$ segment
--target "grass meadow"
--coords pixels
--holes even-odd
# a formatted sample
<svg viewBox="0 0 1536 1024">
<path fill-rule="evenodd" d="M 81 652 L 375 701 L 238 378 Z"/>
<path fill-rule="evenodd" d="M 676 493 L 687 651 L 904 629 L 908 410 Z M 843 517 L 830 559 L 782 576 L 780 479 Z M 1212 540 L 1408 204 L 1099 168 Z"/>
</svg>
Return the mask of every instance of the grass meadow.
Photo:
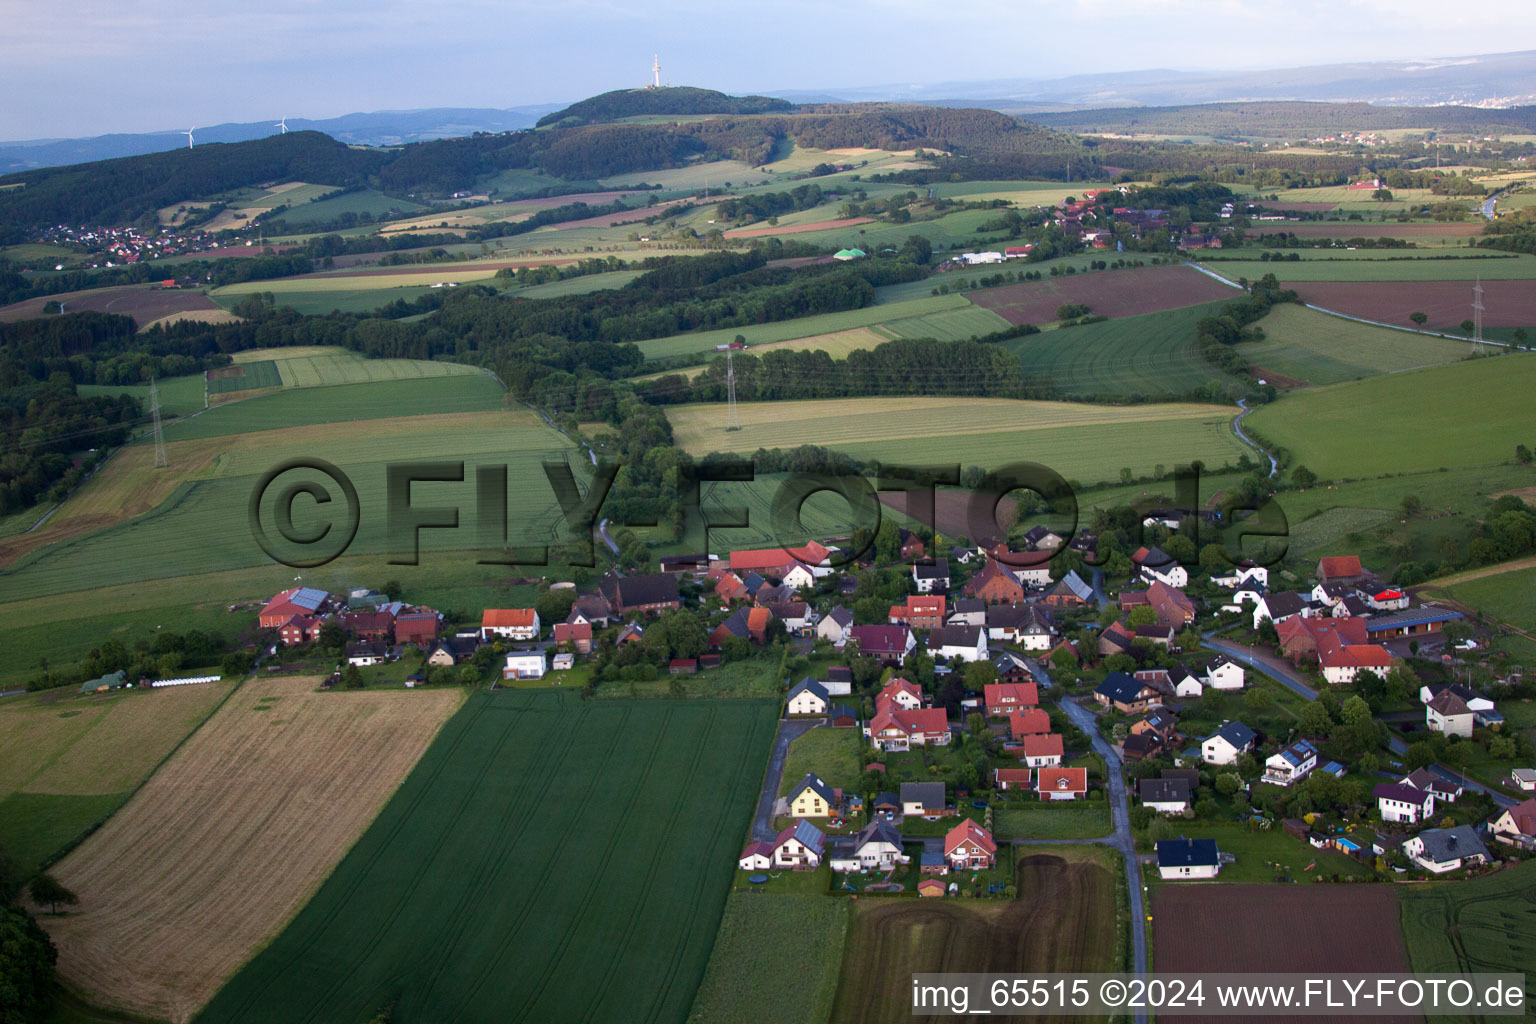
<svg viewBox="0 0 1536 1024">
<path fill-rule="evenodd" d="M 190 374 L 184 376 L 167 378 L 157 382 L 159 397 L 163 414 L 169 416 L 186 416 L 205 408 L 204 379 L 202 374 Z M 76 392 L 83 397 L 127 395 L 140 399 L 147 413 L 149 385 L 76 385 Z"/>
<path fill-rule="evenodd" d="M 1448 591 L 1455 599 L 1522 630 L 1536 632 L 1536 570 L 1524 569 L 1482 577 L 1452 586 Z"/>
<path fill-rule="evenodd" d="M 1536 385 L 1536 355 L 1510 354 L 1291 393 L 1256 411 L 1245 422 L 1266 442 L 1288 449 L 1293 464 L 1305 465 L 1324 480 L 1428 471 L 1440 468 L 1499 464 L 1513 459 L 1515 442 L 1536 440 L 1536 408 L 1528 399 Z"/>
<path fill-rule="evenodd" d="M 1264 341 L 1243 344 L 1236 350 L 1262 371 L 1270 371 L 1305 383 L 1324 385 L 1359 379 L 1374 375 L 1457 361 L 1470 355 L 1470 345 L 1452 340 L 1377 327 L 1332 316 L 1294 304 L 1276 306 L 1258 325 L 1266 334 Z"/>
<path fill-rule="evenodd" d="M 774 703 L 742 701 L 580 702 L 574 694 L 507 690 L 474 695 L 442 731 L 390 802 L 298 916 L 213 999 L 200 1019 L 208 1022 L 365 1020 L 387 1006 L 398 1024 L 462 1017 L 520 1021 L 617 1019 L 682 1022 L 690 1012 L 719 927 L 740 836 L 750 815 L 773 731 Z"/>
</svg>

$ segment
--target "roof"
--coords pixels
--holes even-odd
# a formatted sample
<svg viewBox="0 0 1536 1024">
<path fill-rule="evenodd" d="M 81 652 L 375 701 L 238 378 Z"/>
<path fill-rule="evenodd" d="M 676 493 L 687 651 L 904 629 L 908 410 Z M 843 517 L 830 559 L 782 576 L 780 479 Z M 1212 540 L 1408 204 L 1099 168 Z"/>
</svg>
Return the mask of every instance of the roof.
<svg viewBox="0 0 1536 1024">
<path fill-rule="evenodd" d="M 1036 792 L 1087 792 L 1087 769 L 1083 767 L 1059 766 L 1050 766 L 1037 769 Z"/>
<path fill-rule="evenodd" d="M 1464 715 L 1472 713 L 1465 700 L 1448 690 L 1437 695 L 1428 702 L 1427 707 L 1444 716 L 1451 716 Z"/>
<path fill-rule="evenodd" d="M 825 687 L 811 677 L 806 677 L 792 687 L 788 693 L 787 699 L 791 701 L 801 693 L 808 692 L 825 703 L 829 696 Z"/>
<path fill-rule="evenodd" d="M 1309 602 L 1308 596 L 1293 592 L 1283 591 L 1267 593 L 1262 600 L 1271 617 L 1276 619 L 1291 616 L 1300 612 Z"/>
<path fill-rule="evenodd" d="M 1316 749 L 1307 740 L 1299 740 L 1279 751 L 1275 756 L 1280 757 L 1293 766 L 1298 768 L 1309 759 L 1315 759 L 1317 755 Z"/>
<path fill-rule="evenodd" d="M 1331 556 L 1320 559 L 1318 566 L 1318 575 L 1323 578 L 1333 578 L 1364 575 L 1364 572 L 1358 556 Z"/>
<path fill-rule="evenodd" d="M 482 628 L 532 628 L 535 623 L 536 611 L 530 607 L 519 609 L 484 609 L 482 617 Z"/>
<path fill-rule="evenodd" d="M 1016 683 L 1004 683 L 984 684 L 984 702 L 989 706 L 994 706 L 1006 701 L 1026 706 L 1038 705 L 1039 701 L 1037 684 L 1030 682 L 1020 682 Z"/>
<path fill-rule="evenodd" d="M 1449 829 L 1431 828 L 1418 833 L 1417 837 L 1423 844 L 1423 858 L 1435 863 L 1442 863 L 1477 855 L 1487 858 L 1488 852 L 1472 826 L 1464 824 Z"/>
<path fill-rule="evenodd" d="M 1159 867 L 1213 867 L 1219 864 L 1219 851 L 1215 839 L 1197 839 L 1181 838 L 1156 842 L 1156 853 Z"/>
<path fill-rule="evenodd" d="M 675 602 L 679 600 L 676 578 L 670 574 L 649 574 L 617 579 L 616 588 L 623 605 L 630 606 Z"/>
<path fill-rule="evenodd" d="M 929 563 L 918 563 L 914 565 L 914 578 L 919 579 L 947 579 L 950 575 L 949 567 L 947 558 L 940 557 Z"/>
<path fill-rule="evenodd" d="M 899 850 L 904 842 L 900 832 L 890 823 L 883 821 L 875 821 L 865 826 L 858 834 L 852 847 L 856 850 L 872 843 L 886 843 L 894 846 Z"/>
<path fill-rule="evenodd" d="M 759 841 L 750 843 L 744 848 L 738 859 L 743 860 L 753 856 L 757 856 L 770 857 L 774 849 L 774 844 L 770 842 Z"/>
<path fill-rule="evenodd" d="M 1191 795 L 1191 786 L 1187 780 L 1180 778 L 1171 778 L 1149 779 L 1143 778 L 1138 782 L 1138 797 L 1143 803 L 1150 802 L 1162 803 L 1175 802 L 1188 802 Z"/>
<path fill-rule="evenodd" d="M 1463 613 L 1435 605 L 1425 605 L 1417 608 L 1372 617 L 1366 621 L 1366 629 L 1371 632 L 1442 622 L 1464 618 Z"/>
<path fill-rule="evenodd" d="M 833 788 L 813 773 L 808 773 L 788 791 L 788 795 L 792 799 L 808 788 L 812 790 L 830 806 L 834 801 L 835 796 Z"/>
<path fill-rule="evenodd" d="M 750 630 L 748 624 L 748 608 L 739 608 L 720 624 L 714 631 L 724 629 L 733 636 L 744 639 L 750 636 Z"/>
<path fill-rule="evenodd" d="M 1241 749 L 1254 742 L 1256 735 L 1249 727 L 1239 721 L 1232 721 L 1224 724 L 1208 739 L 1220 737 L 1237 749 Z"/>
<path fill-rule="evenodd" d="M 946 855 L 950 854 L 963 843 L 970 843 L 980 847 L 988 854 L 996 854 L 997 845 L 991 834 L 983 826 L 968 818 L 964 818 L 946 834 L 944 845 Z"/>
<path fill-rule="evenodd" d="M 919 802 L 925 808 L 941 808 L 945 806 L 945 785 L 941 782 L 903 782 L 900 787 L 900 798 L 902 803 Z"/>
<path fill-rule="evenodd" d="M 728 565 L 732 571 L 755 571 L 777 569 L 787 569 L 794 563 L 801 560 L 789 550 L 781 548 L 736 551 L 731 552 Z"/>
<path fill-rule="evenodd" d="M 1075 570 L 1070 570 L 1058 583 L 1058 588 L 1065 588 L 1079 599 L 1086 602 L 1092 599 L 1093 593 L 1091 586 L 1082 580 Z"/>
<path fill-rule="evenodd" d="M 851 718 L 855 720 L 859 719 L 859 712 L 854 708 L 847 705 L 838 705 L 831 708 L 829 714 L 832 719 L 846 718 Z"/>
<path fill-rule="evenodd" d="M 372 640 L 370 641 L 360 641 L 349 643 L 346 647 L 346 654 L 347 658 L 358 657 L 382 657 L 387 654 L 388 646 L 384 641 Z"/>
<path fill-rule="evenodd" d="M 1145 687 L 1143 683 L 1122 672 L 1115 671 L 1108 674 L 1103 682 L 1093 692 L 1107 696 L 1110 700 L 1126 703 L 1134 702 Z"/>
<path fill-rule="evenodd" d="M 1009 716 L 1010 735 L 1016 739 L 1036 734 L 1042 734 L 1051 732 L 1051 724 L 1048 712 L 1041 708 L 1030 708 L 1025 710 L 1013 712 Z"/>
<path fill-rule="evenodd" d="M 971 649 L 979 647 L 982 641 L 982 626 L 955 625 L 935 628 L 928 634 L 926 646 L 930 650 L 936 650 L 943 647 L 957 647 Z"/>
<path fill-rule="evenodd" d="M 1373 798 L 1391 800 L 1418 805 L 1422 805 L 1430 794 L 1426 791 L 1419 790 L 1409 785 L 1389 783 L 1384 782 L 1376 785 L 1372 792 Z"/>
<path fill-rule="evenodd" d="M 554 630 L 554 638 L 558 641 L 568 639 L 591 639 L 593 634 L 591 622 L 569 623 L 562 622 L 555 625 Z"/>
<path fill-rule="evenodd" d="M 1506 810 L 1518 832 L 1526 836 L 1536 836 L 1536 798 L 1530 798 Z"/>
<path fill-rule="evenodd" d="M 1022 740 L 1024 752 L 1027 757 L 1061 756 L 1064 750 L 1063 738 L 1060 734 L 1050 733 L 1025 735 Z"/>
<path fill-rule="evenodd" d="M 878 808 L 883 807 L 900 807 L 901 803 L 900 797 L 895 793 L 886 791 L 878 794 L 874 803 L 874 807 Z"/>
<path fill-rule="evenodd" d="M 825 836 L 815 825 L 804 819 L 799 819 L 795 823 L 778 834 L 773 845 L 777 848 L 793 838 L 819 855 L 824 850 Z"/>
<path fill-rule="evenodd" d="M 905 654 L 907 648 L 907 642 L 911 635 L 910 630 L 904 625 L 864 625 L 849 627 L 849 634 L 858 644 L 862 652 L 897 653 Z"/>
<path fill-rule="evenodd" d="M 773 619 L 772 613 L 768 608 L 759 606 L 749 609 L 747 617 L 747 624 L 749 631 L 754 633 L 766 630 Z"/>
<path fill-rule="evenodd" d="M 853 616 L 852 611 L 840 605 L 828 612 L 825 618 L 844 628 L 851 626 L 853 622 Z"/>
<path fill-rule="evenodd" d="M 1032 769 L 1026 768 L 999 768 L 994 770 L 995 779 L 1000 784 L 1012 784 L 1028 786 L 1032 775 Z"/>
</svg>

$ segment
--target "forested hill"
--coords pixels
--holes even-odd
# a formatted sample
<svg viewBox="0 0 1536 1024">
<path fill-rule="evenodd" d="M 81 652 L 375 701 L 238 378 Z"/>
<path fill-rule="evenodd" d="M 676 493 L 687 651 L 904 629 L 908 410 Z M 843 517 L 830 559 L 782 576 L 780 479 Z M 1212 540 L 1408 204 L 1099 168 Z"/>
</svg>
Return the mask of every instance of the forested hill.
<svg viewBox="0 0 1536 1024">
<path fill-rule="evenodd" d="M 1455 106 L 1415 107 L 1374 105 L 1366 103 L 1284 102 L 1270 101 L 1218 103 L 1159 107 L 1120 107 L 1031 114 L 1031 120 L 1064 130 L 1289 137 L 1324 135 L 1342 131 L 1374 131 L 1409 128 L 1484 133 L 1528 133 L 1536 130 L 1536 106 L 1496 109 Z"/>
<path fill-rule="evenodd" d="M 244 143 L 198 145 L 194 148 L 15 173 L 0 178 L 0 222 L 13 226 L 57 224 L 96 225 L 126 224 L 177 201 L 224 192 L 267 181 L 297 181 L 336 186 L 361 185 L 377 174 L 389 157 L 384 151 L 356 150 L 317 131 L 286 133 Z"/>
<path fill-rule="evenodd" d="M 762 96 L 734 97 L 718 91 L 691 87 L 674 87 L 610 91 L 578 102 L 562 110 L 548 114 L 537 122 L 539 128 L 568 122 L 572 124 L 584 124 L 645 115 L 753 114 L 789 112 L 795 108 L 788 101 Z"/>
</svg>

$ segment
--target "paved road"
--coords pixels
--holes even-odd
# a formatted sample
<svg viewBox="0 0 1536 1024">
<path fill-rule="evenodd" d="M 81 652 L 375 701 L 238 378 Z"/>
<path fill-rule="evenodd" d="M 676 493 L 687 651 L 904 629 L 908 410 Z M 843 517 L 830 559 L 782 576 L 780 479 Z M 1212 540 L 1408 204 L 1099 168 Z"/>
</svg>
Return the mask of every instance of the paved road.
<svg viewBox="0 0 1536 1024">
<path fill-rule="evenodd" d="M 788 749 L 791 742 L 811 729 L 826 724 L 824 719 L 781 719 L 778 728 L 752 827 L 752 838 L 757 841 L 772 841 L 777 835 L 772 823 L 774 805 L 778 797 Z"/>
<path fill-rule="evenodd" d="M 1233 422 L 1233 429 L 1239 439 L 1261 453 L 1269 460 L 1271 467 L 1268 476 L 1273 477 L 1278 473 L 1278 459 L 1242 430 L 1241 422 L 1252 410 L 1248 405 L 1246 399 L 1239 399 L 1238 403 L 1242 410 L 1235 418 Z"/>
<path fill-rule="evenodd" d="M 1208 633 L 1203 639 L 1204 646 L 1226 655 L 1270 677 L 1307 700 L 1316 700 L 1319 692 L 1307 684 L 1302 676 L 1283 660 L 1263 652 L 1259 652 L 1243 646 L 1225 641 L 1214 640 Z"/>
<path fill-rule="evenodd" d="M 1104 575 L 1102 569 L 1094 568 L 1092 575 L 1092 587 L 1098 606 L 1102 608 L 1110 604 L 1111 600 L 1104 587 Z"/>
<path fill-rule="evenodd" d="M 1444 765 L 1436 763 L 1427 766 L 1429 771 L 1442 781 L 1462 786 L 1466 789 L 1488 795 L 1496 806 L 1508 808 L 1515 805 L 1518 801 L 1502 793 L 1487 787 L 1473 779 L 1468 778 Z M 1399 756 L 1405 755 L 1408 747 L 1408 742 L 1398 736 L 1394 735 L 1389 738 L 1389 750 Z"/>
<path fill-rule="evenodd" d="M 609 533 L 607 527 L 610 520 L 604 519 L 598 523 L 597 531 L 600 538 L 613 554 L 617 555 L 620 549 Z"/>
</svg>

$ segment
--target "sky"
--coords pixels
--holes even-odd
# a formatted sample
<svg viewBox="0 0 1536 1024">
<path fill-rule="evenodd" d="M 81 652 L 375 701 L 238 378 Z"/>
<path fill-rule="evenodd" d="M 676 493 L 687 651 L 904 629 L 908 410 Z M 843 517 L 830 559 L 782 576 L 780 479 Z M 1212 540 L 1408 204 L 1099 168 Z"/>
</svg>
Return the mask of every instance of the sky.
<svg viewBox="0 0 1536 1024">
<path fill-rule="evenodd" d="M 645 84 L 654 52 L 661 52 L 664 80 L 740 93 L 1060 76 L 1147 68 L 1246 69 L 1369 60 L 1412 59 L 1536 49 L 1536 3 L 1526 0 L 1447 4 L 1440 0 L 1064 0 L 970 0 L 959 6 L 923 0 L 776 0 L 753 3 L 692 0 L 558 0 L 261 0 L 76 0 L 61 4 L 0 0 L 0 140 L 73 137 L 287 117 L 325 118 L 351 112 L 440 106 L 505 107 L 568 102 L 610 89 Z"/>
</svg>

